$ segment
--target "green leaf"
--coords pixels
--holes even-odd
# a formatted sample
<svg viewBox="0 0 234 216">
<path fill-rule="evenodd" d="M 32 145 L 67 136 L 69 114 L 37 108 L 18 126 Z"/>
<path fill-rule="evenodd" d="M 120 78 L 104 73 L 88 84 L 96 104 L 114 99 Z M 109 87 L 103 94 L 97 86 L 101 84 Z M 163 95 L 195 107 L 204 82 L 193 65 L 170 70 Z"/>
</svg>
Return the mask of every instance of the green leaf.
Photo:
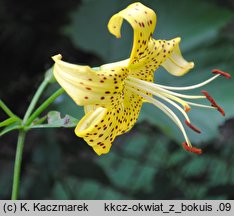
<svg viewBox="0 0 234 216">
<path fill-rule="evenodd" d="M 41 124 L 32 126 L 31 128 L 54 128 L 63 127 L 67 128 L 74 127 L 77 125 L 78 121 L 77 119 L 71 116 L 67 115 L 65 115 L 62 119 L 60 112 L 56 111 L 51 111 L 47 114 L 47 118 L 48 124 Z"/>
<path fill-rule="evenodd" d="M 0 98 L 0 108 L 10 117 L 16 117 L 14 114 L 2 100 Z"/>
<path fill-rule="evenodd" d="M 118 54 L 116 60 L 118 57 L 126 52 L 125 44 L 118 48 L 119 44 L 120 45 L 114 37 L 110 35 L 107 29 L 107 24 L 111 16 L 119 10 L 127 5 L 129 1 L 111 1 L 103 0 L 97 1 L 91 0 L 89 1 L 85 1 L 82 6 L 78 8 L 78 10 L 73 12 L 71 16 L 71 24 L 64 29 L 64 33 L 69 37 L 70 37 L 75 46 L 94 53 L 100 56 L 107 61 L 112 59 L 114 57 L 115 59 L 115 51 L 118 50 Z M 127 39 L 129 43 L 128 46 L 130 50 L 131 39 L 129 36 Z M 96 21 L 98 17 L 98 22 Z"/>
<path fill-rule="evenodd" d="M 205 156 L 203 157 L 196 156 L 198 157 L 194 157 L 194 159 L 190 161 L 189 161 L 185 164 L 184 165 L 181 169 L 182 173 L 184 173 L 184 175 L 189 177 L 198 176 L 204 174 L 208 168 L 209 161 Z"/>
<path fill-rule="evenodd" d="M 141 130 L 139 129 L 133 129 L 132 133 L 132 137 L 125 135 L 120 137 L 115 143 L 110 153 L 106 155 L 99 158 L 97 162 L 105 171 L 113 185 L 119 188 L 126 190 L 130 193 L 140 191 L 150 192 L 154 186 L 154 179 L 155 175 L 160 167 L 165 165 L 168 160 L 168 150 L 167 145 L 168 139 L 156 132 L 146 131 L 145 132 L 143 128 L 147 128 L 147 126 L 143 126 Z M 113 151 L 118 150 L 120 151 Z"/>
<path fill-rule="evenodd" d="M 85 179 L 84 180 L 72 178 L 74 177 L 69 177 L 64 178 L 62 182 L 56 182 L 56 183 L 52 191 L 52 198 L 61 199 L 77 199 L 96 200 L 96 199 L 103 200 L 112 199 L 119 200 L 124 199 L 128 199 L 130 198 L 123 194 L 113 189 L 96 181 Z"/>
<path fill-rule="evenodd" d="M 14 122 L 18 121 L 20 120 L 16 117 L 11 117 L 1 122 L 0 123 L 0 127 L 3 127 L 13 123 Z"/>
<path fill-rule="evenodd" d="M 219 184 L 224 185 L 230 183 L 231 179 L 232 171 L 232 169 L 226 165 L 228 164 L 223 160 L 218 159 L 214 158 L 210 158 L 211 164 L 209 171 L 210 173 L 209 177 L 209 181 L 210 185 L 214 186 Z"/>
<path fill-rule="evenodd" d="M 19 122 L 15 122 L 15 123 L 9 125 L 4 128 L 0 133 L 0 137 L 7 133 L 11 131 L 16 130 L 21 128 L 21 124 L 20 126 Z"/>
</svg>

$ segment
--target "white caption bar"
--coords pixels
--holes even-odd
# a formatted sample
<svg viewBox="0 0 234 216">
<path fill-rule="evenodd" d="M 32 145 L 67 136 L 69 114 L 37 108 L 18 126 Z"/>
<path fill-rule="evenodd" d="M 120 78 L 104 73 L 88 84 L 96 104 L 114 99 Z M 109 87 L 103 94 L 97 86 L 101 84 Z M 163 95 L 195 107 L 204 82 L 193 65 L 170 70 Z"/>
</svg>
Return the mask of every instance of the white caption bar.
<svg viewBox="0 0 234 216">
<path fill-rule="evenodd" d="M 25 200 L 19 201 L 12 201 L 2 200 L 0 203 L 0 216 L 20 215 L 29 216 L 33 215 L 42 216 L 50 215 L 83 216 L 99 216 L 97 215 L 106 216 L 127 216 L 131 215 L 152 216 L 190 216 L 234 216 L 234 200 L 218 200 L 220 201 L 212 200 L 202 200 L 204 201 L 196 200 L 146 200 L 122 200 L 117 201 L 103 200 L 104 201 L 84 200 L 57 201 L 53 200 L 43 201 L 38 200 L 30 201 Z"/>
</svg>

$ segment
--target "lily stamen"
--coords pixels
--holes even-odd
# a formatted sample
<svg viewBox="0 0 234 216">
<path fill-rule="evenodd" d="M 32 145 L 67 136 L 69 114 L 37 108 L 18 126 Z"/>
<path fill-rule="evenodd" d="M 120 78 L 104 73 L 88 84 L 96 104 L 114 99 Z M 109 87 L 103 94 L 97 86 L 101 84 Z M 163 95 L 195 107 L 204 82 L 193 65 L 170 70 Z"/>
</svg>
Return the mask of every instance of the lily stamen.
<svg viewBox="0 0 234 216">
<path fill-rule="evenodd" d="M 151 86 L 142 84 L 137 84 L 140 83 L 144 83 L 144 81 L 134 78 L 134 82 L 130 79 L 126 80 L 126 84 L 132 86 L 136 88 L 139 88 L 148 92 L 156 96 L 160 97 L 165 100 L 167 99 L 165 98 L 169 98 L 179 103 L 183 106 L 185 111 L 188 112 L 190 110 L 190 106 L 185 101 L 180 98 L 164 92 L 162 89 L 158 88 L 152 88 Z M 206 97 L 202 96 L 203 97 L 205 98 Z M 169 100 L 168 102 L 170 103 Z M 168 90 L 167 92 L 169 92 Z"/>
<path fill-rule="evenodd" d="M 182 132 L 185 138 L 186 142 L 191 148 L 192 146 L 190 140 L 189 140 L 184 128 L 181 122 L 174 112 L 165 105 L 159 101 L 154 98 L 150 97 L 142 92 L 146 91 L 164 100 L 172 105 L 178 109 L 184 116 L 186 120 L 185 119 L 185 124 L 191 129 L 198 133 L 201 133 L 200 130 L 190 123 L 190 120 L 188 116 L 184 110 L 173 101 L 162 95 L 164 94 L 161 93 L 152 91 L 152 89 L 149 89 L 144 86 L 145 87 L 142 87 L 135 83 L 134 84 L 130 82 L 126 81 L 126 88 L 127 88 L 141 96 L 149 102 L 153 104 L 158 107 L 175 122 Z"/>
<path fill-rule="evenodd" d="M 188 151 L 196 154 L 202 154 L 202 149 L 197 148 L 195 147 L 191 147 L 185 142 L 183 143 L 182 144 L 183 148 Z"/>
<path fill-rule="evenodd" d="M 203 90 L 201 92 L 206 96 L 207 100 L 209 100 L 211 104 L 211 106 L 212 106 L 218 110 L 223 116 L 225 116 L 225 112 L 224 111 L 215 101 L 209 94 L 207 91 Z"/>
<path fill-rule="evenodd" d="M 217 110 L 217 107 L 210 106 L 196 103 L 191 102 L 187 101 L 186 102 L 186 103 L 192 106 L 194 106 L 204 108 L 213 109 Z"/>
<path fill-rule="evenodd" d="M 185 120 L 185 124 L 190 128 L 196 132 L 199 133 L 201 133 L 201 131 L 196 127 L 189 122 L 190 121 Z"/>
<path fill-rule="evenodd" d="M 197 84 L 191 86 L 179 87 L 175 87 L 163 85 L 155 84 L 155 85 L 164 89 L 171 90 L 181 91 L 186 90 L 190 90 L 202 87 L 202 86 L 206 85 L 214 80 L 220 76 L 223 76 L 229 79 L 231 78 L 231 75 L 229 73 L 221 71 L 222 70 L 215 69 L 211 71 L 213 72 L 211 73 L 216 74 L 216 75 L 210 78 L 209 79 Z"/>
<path fill-rule="evenodd" d="M 192 145 L 189 139 L 181 122 L 174 112 L 169 108 L 161 102 L 145 94 L 139 90 L 137 89 L 135 89 L 129 86 L 126 86 L 126 88 L 139 95 L 157 107 L 161 110 L 178 126 L 182 133 L 185 139 L 188 146 L 192 148 Z"/>
<path fill-rule="evenodd" d="M 182 132 L 184 136 L 186 141 L 183 145 L 184 148 L 189 151 L 198 154 L 202 153 L 201 149 L 193 148 L 190 142 L 182 124 L 173 111 L 171 110 L 165 105 L 159 101 L 147 95 L 142 92 L 146 92 L 155 96 L 167 102 L 175 107 L 182 113 L 185 118 L 185 123 L 189 128 L 198 133 L 201 133 L 201 131 L 191 123 L 189 118 L 186 112 L 190 110 L 190 105 L 204 108 L 215 109 L 219 111 L 223 115 L 225 115 L 224 111 L 215 101 L 208 93 L 208 92 L 203 90 L 201 91 L 205 96 L 195 95 L 186 95 L 173 92 L 167 89 L 188 90 L 200 87 L 207 84 L 215 79 L 221 75 L 222 75 L 228 78 L 229 77 L 227 73 L 222 71 L 214 70 L 213 73 L 217 73 L 215 76 L 199 84 L 191 86 L 185 87 L 179 88 L 181 87 L 176 87 L 164 86 L 152 83 L 129 76 L 125 82 L 127 88 L 141 96 L 149 102 L 157 106 L 175 122 Z M 203 105 L 204 104 L 194 103 L 181 99 L 181 97 L 185 98 L 194 99 L 206 99 L 210 100 L 211 106 Z M 185 110 L 182 109 L 177 103 L 181 104 Z"/>
<path fill-rule="evenodd" d="M 212 70 L 212 73 L 215 74 L 219 74 L 227 78 L 228 79 L 232 78 L 231 77 L 231 75 L 229 73 L 225 72 L 222 71 L 218 69 L 216 69 Z"/>
<path fill-rule="evenodd" d="M 156 96 L 159 94 L 160 95 L 164 96 L 164 98 L 168 98 L 172 99 L 172 100 L 177 102 L 181 104 L 184 108 L 185 112 L 187 112 L 191 110 L 191 109 L 187 102 L 178 97 L 176 97 L 167 93 L 162 92 L 158 91 L 157 93 L 158 93 Z"/>
<path fill-rule="evenodd" d="M 221 114 L 221 115 L 225 116 L 225 112 L 221 107 L 217 105 L 216 107 L 217 109 Z"/>
<path fill-rule="evenodd" d="M 149 88 L 149 87 L 153 89 L 158 90 L 162 92 L 168 93 L 168 94 L 183 98 L 192 99 L 203 99 L 207 97 L 200 95 L 188 95 L 182 94 L 167 90 L 167 89 L 162 86 L 163 87 L 159 87 L 159 85 L 154 83 L 150 83 L 146 81 L 141 80 L 130 76 L 126 79 L 129 81 L 131 81 L 131 82 L 140 84 L 141 86 L 145 86 Z M 165 86 L 168 87 L 170 86 Z"/>
</svg>

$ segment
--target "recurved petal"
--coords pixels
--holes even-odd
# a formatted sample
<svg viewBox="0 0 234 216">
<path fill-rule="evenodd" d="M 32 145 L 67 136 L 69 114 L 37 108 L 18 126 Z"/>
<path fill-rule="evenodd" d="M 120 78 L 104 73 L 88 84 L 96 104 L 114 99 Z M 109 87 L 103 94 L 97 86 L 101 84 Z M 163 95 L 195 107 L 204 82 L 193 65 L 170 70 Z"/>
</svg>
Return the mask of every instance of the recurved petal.
<svg viewBox="0 0 234 216">
<path fill-rule="evenodd" d="M 77 136 L 84 138 L 84 139 L 95 151 L 98 155 L 109 152 L 112 142 L 116 135 L 116 131 L 114 131 L 115 126 L 116 124 L 113 120 L 112 115 L 112 111 L 108 112 L 108 108 L 99 107 L 94 110 L 90 110 L 80 121 L 75 129 L 75 132 Z"/>
<path fill-rule="evenodd" d="M 132 26 L 134 34 L 133 48 L 132 49 L 129 61 L 129 66 L 131 64 L 141 57 L 148 45 L 148 41 L 149 41 L 154 31 L 156 23 L 156 15 L 154 11 L 149 8 L 138 2 L 130 5 L 127 8 L 112 16 L 108 24 L 108 28 L 110 32 L 118 38 L 122 37 L 120 32 L 123 20 L 124 19 Z"/>
<path fill-rule="evenodd" d="M 55 62 L 54 69 L 54 73 L 55 77 L 58 82 L 65 90 L 72 99 L 79 105 L 90 105 L 99 106 L 97 105 L 106 106 L 113 105 L 118 102 L 122 95 L 123 86 L 123 82 L 128 73 L 127 67 L 121 67 L 109 68 L 97 71 L 93 70 L 88 66 L 82 66 L 68 63 L 61 60 L 62 56 L 61 55 L 57 55 L 52 58 Z"/>
<path fill-rule="evenodd" d="M 177 38 L 173 40 L 177 42 L 174 45 L 173 49 L 171 49 L 169 54 L 165 61 L 163 61 L 162 65 L 167 71 L 173 75 L 178 76 L 182 76 L 194 67 L 194 63 L 192 62 L 187 62 L 183 57 L 180 50 L 179 45 L 180 39 Z"/>
<path fill-rule="evenodd" d="M 176 38 L 171 40 L 157 40 L 151 39 L 148 44 L 147 48 L 141 59 L 137 60 L 134 64 L 129 67 L 129 75 L 137 78 L 143 80 L 151 82 L 153 81 L 153 75 L 155 70 L 160 66 L 162 66 L 172 74 L 177 76 L 181 76 L 190 70 L 194 66 L 193 62 L 187 62 L 182 56 L 179 48 L 180 38 Z"/>
<path fill-rule="evenodd" d="M 116 119 L 118 115 L 117 110 L 114 108 L 107 108 L 99 107 L 94 110 L 89 111 L 81 120 L 78 124 L 75 130 L 76 135 L 83 138 L 87 143 L 87 144 L 91 146 L 98 155 L 104 154 L 108 153 L 116 136 L 118 135 L 120 126 L 118 121 Z"/>
<path fill-rule="evenodd" d="M 76 135 L 83 138 L 94 150 L 98 155 L 104 154 L 108 153 L 116 136 L 120 135 L 126 132 L 132 128 L 136 121 L 139 115 L 142 104 L 142 98 L 128 90 L 125 90 L 125 93 L 122 99 L 122 102 L 111 107 L 106 108 L 100 107 L 92 108 L 94 107 L 86 107 L 89 109 L 86 109 L 87 113 L 81 120 L 78 124 L 75 130 Z"/>
</svg>

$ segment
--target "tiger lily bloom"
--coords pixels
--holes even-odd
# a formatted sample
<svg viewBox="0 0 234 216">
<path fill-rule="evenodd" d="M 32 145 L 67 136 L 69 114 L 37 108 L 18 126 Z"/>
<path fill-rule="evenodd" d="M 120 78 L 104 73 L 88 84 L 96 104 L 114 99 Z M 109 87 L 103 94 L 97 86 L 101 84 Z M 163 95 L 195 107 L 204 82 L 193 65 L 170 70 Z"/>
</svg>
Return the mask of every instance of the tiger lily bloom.
<svg viewBox="0 0 234 216">
<path fill-rule="evenodd" d="M 84 106 L 85 115 L 79 122 L 75 129 L 76 135 L 83 138 L 95 151 L 99 155 L 108 153 L 116 136 L 123 134 L 130 130 L 136 122 L 140 112 L 143 103 L 146 102 L 153 104 L 164 112 L 168 117 L 172 119 L 182 132 L 185 139 L 183 146 L 188 151 L 200 154 L 201 150 L 192 146 L 182 123 L 173 111 L 162 102 L 164 101 L 172 105 L 182 113 L 185 119 L 185 124 L 196 132 L 200 133 L 199 129 L 193 126 L 187 114 L 193 105 L 194 106 L 212 109 L 216 109 L 224 115 L 224 111 L 205 90 L 202 95 L 188 95 L 174 92 L 174 91 L 189 90 L 201 87 L 216 79 L 218 76 L 223 75 L 229 78 L 229 74 L 218 70 L 214 70 L 215 75 L 202 83 L 191 86 L 181 87 L 173 87 L 161 85 L 153 83 L 154 79 L 154 72 L 161 66 L 165 68 L 171 74 L 177 76 L 182 76 L 195 66 L 193 62 L 187 62 L 183 57 L 179 48 L 180 38 L 176 38 L 171 40 L 156 40 L 152 38 L 156 23 L 156 15 L 154 11 L 140 3 L 133 3 L 123 10 L 112 16 L 108 24 L 109 31 L 118 38 L 122 37 L 120 33 L 123 19 L 127 21 L 133 29 L 134 34 L 132 50 L 129 59 L 103 65 L 97 68 L 91 68 L 87 66 L 76 65 L 62 61 L 62 55 L 52 56 L 55 62 L 54 69 L 54 74 L 55 78 L 77 105 Z M 211 106 L 191 102 L 187 99 L 193 100 L 200 99 L 207 99 L 211 102 Z"/>
</svg>

